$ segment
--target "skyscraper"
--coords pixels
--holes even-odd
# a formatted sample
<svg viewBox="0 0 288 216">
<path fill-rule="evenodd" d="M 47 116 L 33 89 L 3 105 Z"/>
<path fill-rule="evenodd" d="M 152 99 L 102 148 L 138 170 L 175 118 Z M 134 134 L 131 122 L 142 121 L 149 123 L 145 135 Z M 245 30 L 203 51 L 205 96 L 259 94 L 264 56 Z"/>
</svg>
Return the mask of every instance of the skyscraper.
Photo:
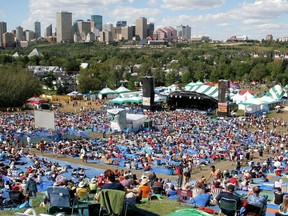
<svg viewBox="0 0 288 216">
<path fill-rule="evenodd" d="M 52 35 L 52 24 L 50 24 L 50 25 L 46 27 L 45 36 L 46 37 L 51 37 Z"/>
<path fill-rule="evenodd" d="M 35 37 L 36 39 L 40 37 L 41 37 L 41 23 L 38 21 L 37 20 L 34 24 L 35 31 L 34 29 Z"/>
<path fill-rule="evenodd" d="M 56 13 L 56 26 L 57 30 L 56 34 L 57 38 L 57 42 L 71 42 L 73 41 L 72 24 L 72 13 L 68 12 L 61 11 Z"/>
<path fill-rule="evenodd" d="M 117 21 L 116 23 L 116 27 L 123 27 L 127 26 L 127 21 Z"/>
<path fill-rule="evenodd" d="M 23 41 L 24 37 L 23 36 L 23 28 L 21 26 L 17 26 L 19 27 L 16 27 L 16 40 L 19 41 Z"/>
<path fill-rule="evenodd" d="M 176 27 L 178 35 L 178 39 L 185 40 L 190 40 L 191 38 L 191 27 L 187 26 L 189 25 L 185 26 L 181 25 L 182 26 L 178 26 Z"/>
<path fill-rule="evenodd" d="M 152 37 L 153 36 L 154 28 L 154 23 L 151 22 L 147 24 L 147 36 L 151 36 Z"/>
<path fill-rule="evenodd" d="M 7 26 L 6 22 L 0 22 L 0 47 L 3 47 L 3 34 L 7 32 Z"/>
<path fill-rule="evenodd" d="M 136 36 L 139 36 L 140 40 L 145 39 L 146 39 L 147 35 L 147 18 L 143 17 L 139 17 L 141 18 L 136 19 L 135 23 L 136 29 L 136 33 L 135 31 Z"/>
<path fill-rule="evenodd" d="M 101 15 L 91 15 L 91 21 L 93 21 L 95 26 L 94 27 L 100 31 L 102 31 L 103 19 Z"/>
</svg>

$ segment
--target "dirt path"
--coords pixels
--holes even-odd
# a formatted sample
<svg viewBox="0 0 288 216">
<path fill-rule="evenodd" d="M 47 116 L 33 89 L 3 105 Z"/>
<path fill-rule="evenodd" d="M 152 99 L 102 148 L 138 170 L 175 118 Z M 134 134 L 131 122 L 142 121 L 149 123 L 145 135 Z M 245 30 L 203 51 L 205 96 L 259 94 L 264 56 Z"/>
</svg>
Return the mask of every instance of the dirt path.
<svg viewBox="0 0 288 216">
<path fill-rule="evenodd" d="M 79 159 L 77 159 L 70 157 L 53 157 L 52 153 L 44 153 L 43 156 L 46 157 L 55 159 L 67 162 L 70 162 L 74 164 L 83 165 L 94 168 L 102 169 L 104 170 L 109 169 L 116 170 L 114 169 L 119 169 L 119 167 L 111 165 L 102 164 L 96 163 L 86 163 Z M 195 180 L 202 177 L 203 175 L 206 179 L 209 176 L 210 172 L 210 165 L 206 165 L 208 166 L 201 166 L 201 171 L 192 170 L 192 173 L 191 180 Z M 220 169 L 222 171 L 228 169 L 234 169 L 236 165 L 232 165 L 231 161 L 220 161 L 212 164 L 216 166 L 216 169 Z M 159 174 L 156 172 L 157 177 L 162 177 L 160 178 L 167 179 L 176 180 L 177 176 L 175 175 L 171 175 Z M 133 173 L 137 175 L 137 177 L 139 177 L 143 175 L 144 171 L 134 170 L 132 170 Z M 35 154 L 41 157 L 40 152 L 36 150 L 34 152 Z M 128 169 L 122 168 L 126 171 Z M 256 157 L 256 161 L 259 160 Z M 154 170 L 150 171 L 153 172 L 153 171 Z"/>
</svg>

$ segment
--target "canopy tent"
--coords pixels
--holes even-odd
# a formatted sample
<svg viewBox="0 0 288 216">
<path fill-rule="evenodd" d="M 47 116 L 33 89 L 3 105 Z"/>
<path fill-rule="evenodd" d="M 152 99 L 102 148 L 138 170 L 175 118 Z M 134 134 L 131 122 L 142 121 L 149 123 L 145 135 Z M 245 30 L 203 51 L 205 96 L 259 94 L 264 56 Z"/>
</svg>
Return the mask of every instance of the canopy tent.
<svg viewBox="0 0 288 216">
<path fill-rule="evenodd" d="M 98 94 L 102 95 L 106 94 L 104 95 L 112 94 L 116 94 L 116 92 L 106 86 L 106 87 L 101 90 Z"/>
<path fill-rule="evenodd" d="M 187 91 L 197 92 L 198 93 L 204 94 L 211 97 L 216 98 L 218 98 L 218 88 L 214 86 L 206 85 L 201 82 L 197 82 L 196 85 L 189 87 L 191 88 Z"/>
<path fill-rule="evenodd" d="M 69 96 L 81 96 L 82 94 L 76 91 L 73 91 L 67 94 Z"/>
<path fill-rule="evenodd" d="M 264 97 L 259 98 L 261 102 L 262 101 L 264 103 L 270 104 L 271 103 L 276 103 L 280 101 L 278 100 L 273 98 L 271 95 L 267 94 L 263 96 Z"/>
<path fill-rule="evenodd" d="M 41 103 L 45 103 L 47 101 L 43 99 L 38 97 L 32 97 L 30 98 L 27 100 L 26 99 L 25 105 L 26 107 L 34 109 L 34 108 L 38 108 Z"/>
<path fill-rule="evenodd" d="M 125 98 L 123 98 L 120 96 L 117 97 L 113 99 L 108 102 L 110 104 L 114 104 L 123 105 L 121 104 L 125 103 Z"/>
<path fill-rule="evenodd" d="M 147 117 L 147 116 L 140 114 L 128 114 L 127 112 L 126 116 L 127 128 L 132 131 L 138 131 L 142 128 L 144 127 L 144 122 L 146 121 Z"/>
<path fill-rule="evenodd" d="M 130 103 L 141 104 L 143 100 L 143 98 L 139 96 L 137 97 L 138 96 L 135 96 L 131 97 L 125 98 L 125 103 Z"/>
<path fill-rule="evenodd" d="M 286 84 L 284 88 L 284 89 L 288 89 L 288 84 Z"/>
<path fill-rule="evenodd" d="M 26 103 L 29 103 L 38 104 L 46 102 L 47 101 L 43 99 L 38 97 L 33 97 L 29 98 L 27 101 L 26 99 Z"/>
<path fill-rule="evenodd" d="M 110 122 L 110 126 L 112 130 L 122 131 L 123 129 L 127 127 L 126 122 L 126 110 L 124 109 L 108 109 L 107 112 L 108 121 Z"/>
<path fill-rule="evenodd" d="M 275 85 L 274 87 L 270 88 L 269 92 L 274 99 L 279 100 L 283 98 L 281 97 L 287 97 L 287 94 L 284 88 L 283 88 L 279 85 Z"/>
<path fill-rule="evenodd" d="M 199 80 L 195 83 L 193 81 L 185 86 L 185 90 L 190 91 L 194 91 L 191 89 L 195 89 L 196 86 L 196 89 L 199 85 L 200 86 L 205 84 Z"/>
<path fill-rule="evenodd" d="M 101 99 L 105 98 L 104 97 L 108 98 L 112 99 L 110 98 L 115 98 L 116 93 L 117 94 L 119 93 L 117 93 L 111 89 L 106 86 L 106 87 L 101 90 L 98 94 L 98 97 Z"/>
<path fill-rule="evenodd" d="M 124 93 L 130 92 L 132 91 L 128 89 L 122 85 L 120 87 L 115 90 L 115 92 L 119 94 Z"/>
</svg>

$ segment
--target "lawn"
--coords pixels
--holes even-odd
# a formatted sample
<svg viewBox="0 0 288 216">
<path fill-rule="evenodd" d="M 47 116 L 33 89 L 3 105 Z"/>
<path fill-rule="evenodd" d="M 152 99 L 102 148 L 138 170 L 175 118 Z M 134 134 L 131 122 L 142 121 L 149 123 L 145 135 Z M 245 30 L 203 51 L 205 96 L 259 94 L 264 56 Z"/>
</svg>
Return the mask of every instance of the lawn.
<svg viewBox="0 0 288 216">
<path fill-rule="evenodd" d="M 129 206 L 127 214 L 129 216 L 136 216 L 134 215 L 141 216 L 164 216 L 177 210 L 187 208 L 187 206 L 183 206 L 178 203 L 177 201 L 173 200 L 173 201 L 165 199 L 161 200 L 155 200 L 140 204 L 136 204 L 135 206 Z M 46 213 L 46 207 L 38 207 L 41 201 L 41 196 L 36 196 L 38 197 L 34 198 L 33 197 L 32 206 L 35 210 L 37 214 L 44 213 L 42 214 Z M 10 216 L 17 212 L 19 212 L 23 213 L 26 209 L 22 209 L 20 210 L 0 211 L 0 216 Z"/>
</svg>

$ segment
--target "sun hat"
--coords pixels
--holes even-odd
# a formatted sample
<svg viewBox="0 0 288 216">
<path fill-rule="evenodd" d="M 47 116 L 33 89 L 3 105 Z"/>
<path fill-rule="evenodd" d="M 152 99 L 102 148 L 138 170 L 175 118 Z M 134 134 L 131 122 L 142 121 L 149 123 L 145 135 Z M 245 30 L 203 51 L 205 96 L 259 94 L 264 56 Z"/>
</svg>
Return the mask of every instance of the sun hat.
<svg viewBox="0 0 288 216">
<path fill-rule="evenodd" d="M 86 184 L 82 181 L 77 185 L 81 188 L 83 188 L 85 185 Z"/>
<path fill-rule="evenodd" d="M 148 183 L 149 181 L 149 179 L 143 179 L 140 184 L 140 185 L 144 185 Z"/>
</svg>

